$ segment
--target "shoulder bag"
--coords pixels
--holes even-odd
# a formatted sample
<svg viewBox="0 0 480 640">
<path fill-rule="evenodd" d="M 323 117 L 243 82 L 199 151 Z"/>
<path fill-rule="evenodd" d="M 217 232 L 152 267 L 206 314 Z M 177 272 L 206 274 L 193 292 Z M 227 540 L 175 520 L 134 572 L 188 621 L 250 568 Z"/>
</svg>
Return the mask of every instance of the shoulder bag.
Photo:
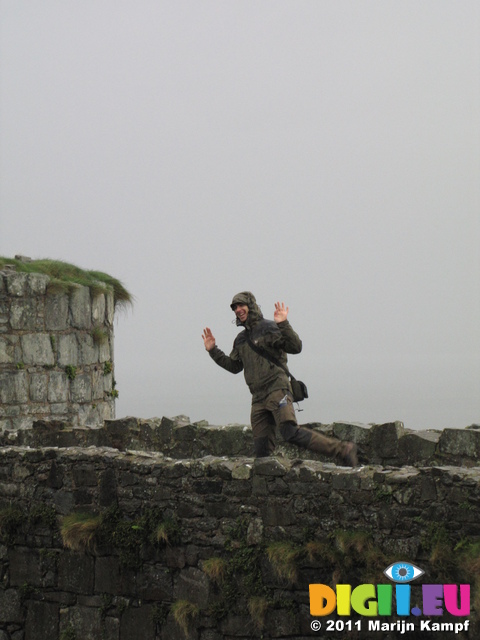
<svg viewBox="0 0 480 640">
<path fill-rule="evenodd" d="M 274 357 L 272 356 L 263 349 L 255 345 L 250 338 L 247 331 L 245 332 L 247 344 L 258 354 L 282 369 L 289 377 L 293 395 L 293 401 L 298 402 L 302 401 L 308 397 L 308 390 L 306 385 L 302 381 L 295 379 L 286 366 Z"/>
</svg>

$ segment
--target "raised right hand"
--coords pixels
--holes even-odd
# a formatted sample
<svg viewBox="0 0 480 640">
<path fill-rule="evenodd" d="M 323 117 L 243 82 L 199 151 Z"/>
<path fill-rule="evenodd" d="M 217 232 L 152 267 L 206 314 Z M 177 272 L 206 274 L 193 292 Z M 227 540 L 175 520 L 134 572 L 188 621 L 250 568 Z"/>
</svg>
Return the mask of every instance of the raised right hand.
<svg viewBox="0 0 480 640">
<path fill-rule="evenodd" d="M 202 338 L 204 342 L 205 348 L 207 351 L 211 351 L 215 346 L 216 345 L 216 341 L 210 329 L 208 327 L 203 330 Z"/>
</svg>

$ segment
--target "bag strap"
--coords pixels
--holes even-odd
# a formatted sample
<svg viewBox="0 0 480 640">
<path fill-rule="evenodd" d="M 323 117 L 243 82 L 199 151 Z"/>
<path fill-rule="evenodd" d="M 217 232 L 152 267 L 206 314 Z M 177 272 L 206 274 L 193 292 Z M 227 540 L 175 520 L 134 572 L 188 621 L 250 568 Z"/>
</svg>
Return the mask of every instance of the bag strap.
<svg viewBox="0 0 480 640">
<path fill-rule="evenodd" d="M 252 349 L 261 356 L 274 364 L 279 367 L 288 375 L 290 379 L 295 380 L 295 379 L 286 366 L 278 360 L 273 356 L 272 356 L 263 349 L 254 344 L 250 338 L 246 330 L 245 334 L 247 342 Z"/>
</svg>

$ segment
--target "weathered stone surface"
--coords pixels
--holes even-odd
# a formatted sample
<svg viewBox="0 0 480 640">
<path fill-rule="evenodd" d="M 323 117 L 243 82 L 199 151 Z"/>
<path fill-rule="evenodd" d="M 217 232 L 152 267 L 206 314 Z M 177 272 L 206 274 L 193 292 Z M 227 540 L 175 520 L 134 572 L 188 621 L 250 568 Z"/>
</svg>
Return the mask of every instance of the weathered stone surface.
<svg viewBox="0 0 480 640">
<path fill-rule="evenodd" d="M 0 590 L 0 624 L 5 622 L 10 623 L 22 623 L 24 618 L 21 604 L 21 600 L 19 596 L 18 590 L 11 588 L 12 589 Z"/>
<path fill-rule="evenodd" d="M 9 295 L 13 297 L 21 297 L 26 295 L 27 273 L 20 273 L 12 272 L 5 274 L 5 279 L 7 290 Z"/>
<path fill-rule="evenodd" d="M 60 555 L 58 562 L 58 588 L 63 591 L 72 592 L 83 594 L 89 594 L 93 592 L 94 584 L 94 559 L 84 553 L 72 552 L 65 552 Z"/>
<path fill-rule="evenodd" d="M 233 469 L 231 474 L 233 479 L 246 480 L 251 479 L 253 466 L 251 463 L 244 463 L 242 464 L 236 465 Z"/>
<path fill-rule="evenodd" d="M 75 366 L 79 364 L 78 349 L 76 334 L 66 334 L 64 335 L 59 335 L 56 339 L 58 358 L 58 365 L 64 367 L 68 365 Z"/>
<path fill-rule="evenodd" d="M 20 336 L 23 357 L 23 361 L 25 364 L 48 365 L 54 365 L 54 356 L 50 336 L 44 333 L 26 334 Z"/>
<path fill-rule="evenodd" d="M 254 467 L 256 475 L 275 476 L 284 476 L 288 471 L 288 467 L 282 462 L 278 459 L 269 457 L 270 458 L 259 458 L 255 459 Z"/>
<path fill-rule="evenodd" d="M 66 330 L 68 326 L 69 299 L 67 294 L 61 294 L 57 295 L 47 295 L 45 303 L 45 329 L 51 331 L 59 331 Z"/>
<path fill-rule="evenodd" d="M 91 306 L 90 291 L 88 287 L 80 286 L 76 286 L 72 291 L 70 298 L 70 311 L 72 319 L 72 326 L 81 329 L 90 329 L 92 326 L 92 315 Z"/>
<path fill-rule="evenodd" d="M 52 371 L 50 374 L 48 388 L 48 400 L 52 403 L 62 403 L 67 401 L 69 390 L 69 381 L 65 373 Z M 59 412 L 64 412 L 61 408 Z"/>
<path fill-rule="evenodd" d="M 106 308 L 106 322 L 109 326 L 113 324 L 114 314 L 114 297 L 112 292 L 108 292 L 105 296 Z"/>
<path fill-rule="evenodd" d="M 341 440 L 348 440 L 357 443 L 358 445 L 362 445 L 368 443 L 371 435 L 371 427 L 372 426 L 358 423 L 338 422 L 333 422 L 333 435 Z"/>
<path fill-rule="evenodd" d="M 31 273 L 27 275 L 27 294 L 33 296 L 42 296 L 46 294 L 47 286 L 50 280 L 49 276 L 43 274 L 39 274 Z"/>
<path fill-rule="evenodd" d="M 35 587 L 42 587 L 42 577 L 41 558 L 38 550 L 24 547 L 9 548 L 10 576 L 10 586 L 15 587 L 20 587 L 25 584 L 28 584 Z"/>
<path fill-rule="evenodd" d="M 196 604 L 201 607 L 206 607 L 208 602 L 209 590 L 209 582 L 207 577 L 201 570 L 194 568 L 187 568 L 180 574 L 174 584 L 174 588 L 173 595 L 176 600 L 187 600 Z"/>
<path fill-rule="evenodd" d="M 398 453 L 399 461 L 403 464 L 414 464 L 418 462 L 426 462 L 434 458 L 438 442 L 440 437 L 440 433 L 434 432 L 423 431 L 421 432 L 405 434 L 399 439 L 398 448 Z"/>
<path fill-rule="evenodd" d="M 20 403 L 24 403 L 28 401 L 27 376 L 25 371 L 12 371 L 5 373 L 0 373 L 0 403 L 5 404 Z"/>
<path fill-rule="evenodd" d="M 72 402 L 89 403 L 92 399 L 92 390 L 91 379 L 89 374 L 80 374 L 75 377 L 70 386 L 71 392 L 71 398 Z"/>
<path fill-rule="evenodd" d="M 151 605 L 145 605 L 138 607 L 130 607 L 125 610 L 121 618 L 120 629 L 120 636 L 122 640 L 138 640 L 140 637 L 143 640 L 155 640 L 155 630 L 153 620 L 153 609 Z"/>
<path fill-rule="evenodd" d="M 0 336 L 0 364 L 9 364 L 14 362 L 14 350 L 13 346 L 8 338 Z"/>
<path fill-rule="evenodd" d="M 442 454 L 447 454 L 457 456 L 463 456 L 478 460 L 480 457 L 480 430 L 472 429 L 459 430 L 457 429 L 446 429 L 442 431 L 439 440 L 439 449 Z"/>
<path fill-rule="evenodd" d="M 32 330 L 36 329 L 37 325 L 38 312 L 37 309 L 37 302 L 35 298 L 22 298 L 17 300 L 13 300 L 10 309 L 10 324 L 13 330 Z M 41 330 L 44 327 L 40 327 Z"/>
<path fill-rule="evenodd" d="M 25 640 L 51 640 L 58 637 L 59 631 L 59 605 L 47 602 L 28 601 L 27 606 L 27 614 L 25 628 Z"/>
<path fill-rule="evenodd" d="M 44 373 L 33 373 L 30 377 L 30 385 L 29 389 L 30 395 L 30 399 L 35 402 L 47 402 L 48 398 L 48 374 Z"/>
<path fill-rule="evenodd" d="M 83 640 L 99 640 L 102 636 L 102 616 L 99 607 L 81 606 L 76 606 L 68 608 L 68 611 L 61 611 L 61 624 L 60 629 L 65 633 L 72 628 L 76 638 L 80 638 Z"/>
<path fill-rule="evenodd" d="M 94 326 L 104 323 L 106 307 L 105 294 L 99 294 L 94 297 L 92 301 L 92 321 Z"/>
<path fill-rule="evenodd" d="M 399 438 L 404 435 L 404 427 L 402 422 L 395 422 L 376 425 L 371 426 L 370 445 L 372 452 L 372 462 L 376 462 L 384 459 L 394 458 L 398 452 L 398 448 Z"/>
<path fill-rule="evenodd" d="M 77 336 L 79 355 L 79 361 L 85 364 L 91 364 L 95 363 L 99 361 L 99 357 L 98 348 L 95 344 L 91 334 L 82 333 Z"/>
</svg>

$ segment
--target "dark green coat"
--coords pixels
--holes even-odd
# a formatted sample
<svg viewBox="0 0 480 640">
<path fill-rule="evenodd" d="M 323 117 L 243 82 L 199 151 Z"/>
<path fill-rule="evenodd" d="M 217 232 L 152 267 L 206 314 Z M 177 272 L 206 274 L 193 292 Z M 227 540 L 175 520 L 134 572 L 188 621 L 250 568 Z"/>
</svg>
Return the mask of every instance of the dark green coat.
<svg viewBox="0 0 480 640">
<path fill-rule="evenodd" d="M 285 365 L 287 364 L 287 353 L 295 354 L 301 352 L 302 342 L 287 320 L 278 324 L 260 317 L 252 326 L 243 330 L 234 341 L 233 349 L 228 357 L 219 347 L 214 347 L 209 353 L 212 358 L 218 365 L 235 374 L 243 370 L 246 382 L 252 394 L 252 403 L 261 401 L 274 391 L 280 390 L 291 391 L 289 379 L 286 373 L 282 369 L 255 352 L 249 345 L 246 339 L 247 330 L 252 342 L 265 350 Z"/>
</svg>

